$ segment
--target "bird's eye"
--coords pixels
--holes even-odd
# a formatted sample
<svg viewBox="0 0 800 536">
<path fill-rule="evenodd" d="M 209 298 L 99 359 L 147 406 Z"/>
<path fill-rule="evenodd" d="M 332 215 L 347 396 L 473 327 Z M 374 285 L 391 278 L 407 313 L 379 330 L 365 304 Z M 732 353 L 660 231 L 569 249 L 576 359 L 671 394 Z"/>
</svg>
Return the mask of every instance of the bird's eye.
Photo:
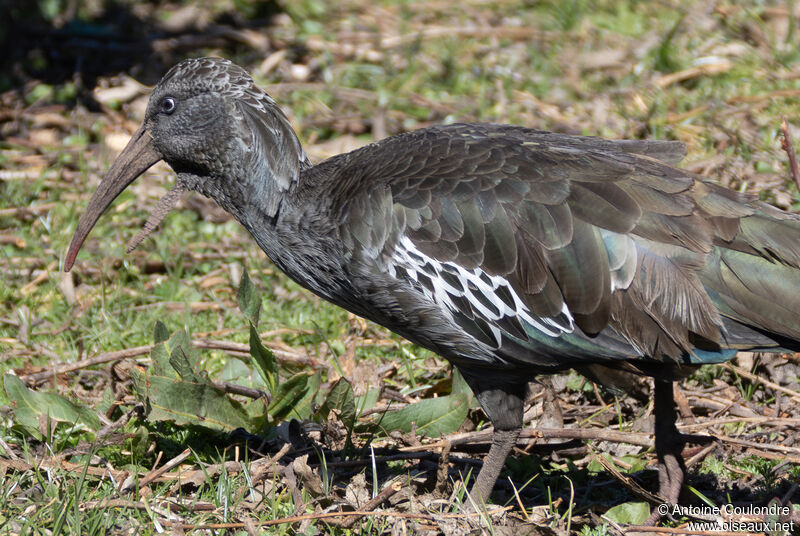
<svg viewBox="0 0 800 536">
<path fill-rule="evenodd" d="M 165 114 L 171 114 L 175 111 L 176 107 L 176 100 L 172 97 L 165 97 L 160 104 L 160 111 Z"/>
</svg>

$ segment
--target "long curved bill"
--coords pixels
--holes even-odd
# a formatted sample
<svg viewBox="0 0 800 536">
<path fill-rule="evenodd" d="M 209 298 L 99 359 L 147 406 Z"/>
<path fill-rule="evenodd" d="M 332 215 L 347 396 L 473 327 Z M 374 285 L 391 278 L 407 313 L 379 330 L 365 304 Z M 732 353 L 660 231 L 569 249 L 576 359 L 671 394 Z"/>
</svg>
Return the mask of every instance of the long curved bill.
<svg viewBox="0 0 800 536">
<path fill-rule="evenodd" d="M 86 209 L 79 221 L 68 250 L 65 260 L 64 268 L 65 272 L 69 272 L 75 261 L 76 257 L 86 238 L 101 216 L 119 194 L 145 171 L 163 158 L 153 145 L 152 139 L 143 125 L 133 135 L 130 141 L 113 163 L 90 200 Z"/>
</svg>

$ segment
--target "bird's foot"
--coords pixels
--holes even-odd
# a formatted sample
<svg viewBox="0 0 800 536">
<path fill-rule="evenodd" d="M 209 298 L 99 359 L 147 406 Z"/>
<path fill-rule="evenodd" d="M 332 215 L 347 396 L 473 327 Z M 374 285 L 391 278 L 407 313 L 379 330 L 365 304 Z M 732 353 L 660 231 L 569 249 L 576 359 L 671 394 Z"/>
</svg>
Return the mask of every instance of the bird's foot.
<svg viewBox="0 0 800 536">
<path fill-rule="evenodd" d="M 685 477 L 685 471 L 681 456 L 680 451 L 674 452 L 665 453 L 665 455 L 659 457 L 658 467 L 659 475 L 659 494 L 665 501 L 662 505 L 658 505 L 644 524 L 650 526 L 656 525 L 661 518 L 669 515 L 672 506 L 678 503 L 679 497 Z"/>
<path fill-rule="evenodd" d="M 645 524 L 654 525 L 666 514 L 672 509 L 668 507 L 678 503 L 680 493 L 685 477 L 686 469 L 683 461 L 682 454 L 686 439 L 676 428 L 677 415 L 675 411 L 672 382 L 655 380 L 654 408 L 655 418 L 655 448 L 658 460 L 659 480 L 659 494 L 666 502 L 662 505 L 658 505 Z"/>
</svg>

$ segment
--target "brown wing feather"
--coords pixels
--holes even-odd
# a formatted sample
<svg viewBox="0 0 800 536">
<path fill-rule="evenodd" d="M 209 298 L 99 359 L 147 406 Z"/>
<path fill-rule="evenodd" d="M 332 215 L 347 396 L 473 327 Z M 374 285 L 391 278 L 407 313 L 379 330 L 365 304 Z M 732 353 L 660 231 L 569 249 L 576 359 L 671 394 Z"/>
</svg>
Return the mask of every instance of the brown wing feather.
<svg viewBox="0 0 800 536">
<path fill-rule="evenodd" d="M 378 184 L 388 185 L 395 214 L 392 233 L 408 236 L 420 251 L 442 262 L 454 261 L 468 270 L 479 267 L 490 276 L 504 276 L 535 315 L 556 316 L 565 302 L 579 326 L 589 335 L 612 329 L 648 356 L 679 358 L 702 340 L 706 346 L 724 345 L 720 312 L 746 325 L 748 303 L 758 304 L 760 318 L 769 317 L 769 306 L 762 301 L 781 288 L 768 282 L 763 289 L 732 278 L 748 259 L 725 263 L 715 250 L 722 248 L 792 266 L 800 267 L 800 226 L 795 219 L 769 212 L 751 199 L 708 183 L 657 160 L 675 161 L 683 152 L 677 144 L 611 142 L 494 125 L 452 125 L 411 133 L 367 147 L 359 162 L 375 163 L 350 172 L 341 182 L 359 182 L 367 197 L 374 198 Z M 370 223 L 349 221 L 341 231 L 369 248 L 387 233 L 357 233 L 356 228 Z M 759 326 L 791 337 L 800 333 L 797 319 L 790 330 L 782 323 L 755 322 Z"/>
</svg>

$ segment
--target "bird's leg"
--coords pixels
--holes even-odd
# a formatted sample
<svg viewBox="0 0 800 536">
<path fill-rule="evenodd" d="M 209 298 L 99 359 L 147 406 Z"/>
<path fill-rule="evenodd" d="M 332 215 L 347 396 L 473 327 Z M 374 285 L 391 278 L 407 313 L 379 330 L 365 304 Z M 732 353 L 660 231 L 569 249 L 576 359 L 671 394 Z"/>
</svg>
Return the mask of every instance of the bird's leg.
<svg viewBox="0 0 800 536">
<path fill-rule="evenodd" d="M 670 504 L 677 504 L 684 479 L 686 470 L 681 454 L 686 440 L 678 431 L 675 424 L 677 419 L 677 415 L 674 402 L 672 380 L 654 380 L 655 446 L 658 461 L 659 477 L 659 493 Z M 661 517 L 656 508 L 646 524 L 654 525 Z"/>
<path fill-rule="evenodd" d="M 471 489 L 470 492 L 474 499 L 480 504 L 484 504 L 490 496 L 498 477 L 504 466 L 505 460 L 515 445 L 522 429 L 520 428 L 509 430 L 503 430 L 495 429 L 493 434 L 491 447 L 476 480 Z"/>
<path fill-rule="evenodd" d="M 483 505 L 489 498 L 507 457 L 515 445 L 521 431 L 523 416 L 523 406 L 528 383 L 515 378 L 511 379 L 507 378 L 500 379 L 488 374 L 483 375 L 462 371 L 462 375 L 470 386 L 494 427 L 491 447 L 477 478 L 470 491 L 473 498 L 479 505 Z"/>
</svg>

